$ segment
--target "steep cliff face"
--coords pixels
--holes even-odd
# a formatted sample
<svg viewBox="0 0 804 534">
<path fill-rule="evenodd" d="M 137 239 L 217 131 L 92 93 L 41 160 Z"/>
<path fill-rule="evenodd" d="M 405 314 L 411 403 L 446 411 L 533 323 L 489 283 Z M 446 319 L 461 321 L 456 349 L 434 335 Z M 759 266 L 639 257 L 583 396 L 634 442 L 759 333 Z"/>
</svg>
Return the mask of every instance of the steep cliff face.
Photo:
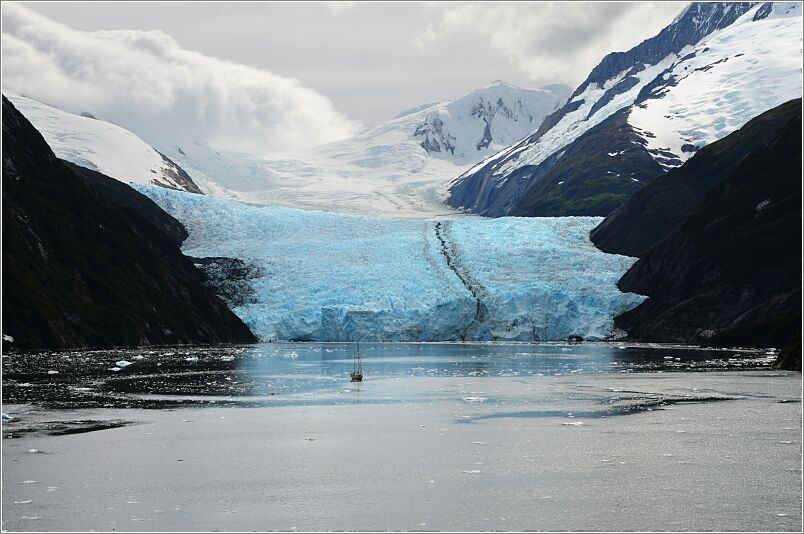
<svg viewBox="0 0 804 534">
<path fill-rule="evenodd" d="M 204 276 L 178 248 L 186 233 L 181 225 L 160 210 L 154 203 L 125 185 L 93 171 L 77 173 L 54 155 L 42 137 L 4 96 L 3 99 L 3 331 L 5 348 L 63 348 L 186 343 L 247 342 L 256 340 L 249 330 L 204 284 Z"/>
<path fill-rule="evenodd" d="M 728 172 L 708 189 L 701 201 L 672 232 L 651 230 L 651 221 L 660 219 L 674 197 L 658 181 L 648 187 L 657 191 L 657 196 L 647 203 L 644 211 L 648 216 L 630 219 L 631 232 L 649 236 L 624 240 L 622 247 L 641 247 L 651 239 L 659 239 L 619 281 L 620 289 L 650 296 L 640 306 L 617 317 L 614 322 L 634 339 L 664 342 L 687 342 L 700 344 L 785 347 L 801 330 L 801 192 L 802 141 L 801 126 L 801 99 L 781 106 L 756 120 L 742 131 L 709 150 L 703 150 L 666 181 L 681 185 L 674 191 L 681 197 L 686 196 L 686 185 L 701 177 L 697 172 L 722 165 Z M 669 219 L 678 219 L 689 208 L 685 205 L 676 211 L 668 210 Z M 724 154 L 745 155 L 734 163 L 724 159 Z M 634 213 L 639 211 L 626 206 L 622 213 Z M 628 204 L 643 202 L 634 197 Z"/>
</svg>

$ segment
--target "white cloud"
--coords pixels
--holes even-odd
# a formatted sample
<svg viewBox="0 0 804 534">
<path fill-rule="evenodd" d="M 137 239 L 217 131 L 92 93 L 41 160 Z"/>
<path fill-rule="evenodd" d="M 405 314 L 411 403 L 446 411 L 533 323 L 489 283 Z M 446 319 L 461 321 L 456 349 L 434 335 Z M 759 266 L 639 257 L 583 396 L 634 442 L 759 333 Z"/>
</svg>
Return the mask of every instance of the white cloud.
<svg viewBox="0 0 804 534">
<path fill-rule="evenodd" d="M 358 3 L 355 1 L 328 1 L 322 3 L 334 14 L 338 14 L 347 9 L 354 7 Z"/>
<path fill-rule="evenodd" d="M 71 112 L 89 111 L 101 118 L 120 124 L 155 145 L 200 140 L 220 148 L 261 154 L 301 148 L 351 136 L 359 125 L 338 112 L 327 98 L 294 79 L 276 75 L 262 69 L 206 56 L 183 48 L 170 36 L 160 31 L 121 30 L 89 32 L 75 30 L 46 18 L 18 4 L 4 2 L 2 6 L 2 43 L 3 91 L 24 95 Z"/>
<path fill-rule="evenodd" d="M 686 4 L 681 2 L 649 2 L 627 3 L 605 2 L 534 2 L 448 3 L 428 4 L 437 19 L 414 39 L 414 45 L 423 50 L 436 45 L 449 36 L 465 32 L 477 34 L 496 50 L 517 66 L 522 73 L 535 82 L 559 80 L 572 85 L 580 83 L 588 72 L 609 52 L 627 50 L 657 33 L 674 19 Z"/>
</svg>

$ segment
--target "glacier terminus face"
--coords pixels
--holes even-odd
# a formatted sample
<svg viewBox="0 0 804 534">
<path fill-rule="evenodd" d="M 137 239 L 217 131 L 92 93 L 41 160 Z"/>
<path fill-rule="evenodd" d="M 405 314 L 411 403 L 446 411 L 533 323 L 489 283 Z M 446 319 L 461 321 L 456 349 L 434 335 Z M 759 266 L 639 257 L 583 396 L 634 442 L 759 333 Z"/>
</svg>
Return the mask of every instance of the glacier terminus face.
<svg viewBox="0 0 804 534">
<path fill-rule="evenodd" d="M 593 217 L 487 219 L 473 216 L 432 219 L 407 219 L 341 214 L 254 205 L 140 185 L 139 189 L 186 226 L 190 236 L 183 245 L 184 254 L 194 257 L 234 257 L 254 268 L 253 293 L 232 309 L 261 340 L 349 341 L 565 340 L 571 336 L 601 340 L 612 334 L 614 316 L 641 303 L 643 296 L 621 293 L 615 283 L 636 259 L 599 252 L 587 237 L 601 219 Z"/>
</svg>

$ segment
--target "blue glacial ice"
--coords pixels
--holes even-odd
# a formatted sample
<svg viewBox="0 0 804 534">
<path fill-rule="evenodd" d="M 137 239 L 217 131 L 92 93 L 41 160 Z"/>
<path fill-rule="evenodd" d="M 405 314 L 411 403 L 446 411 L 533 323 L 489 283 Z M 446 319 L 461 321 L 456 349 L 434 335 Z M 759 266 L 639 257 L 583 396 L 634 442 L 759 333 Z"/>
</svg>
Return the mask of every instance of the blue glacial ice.
<svg viewBox="0 0 804 534">
<path fill-rule="evenodd" d="M 232 309 L 261 340 L 343 341 L 564 340 L 574 335 L 587 339 L 604 339 L 612 333 L 614 316 L 639 304 L 645 297 L 619 292 L 615 283 L 636 259 L 601 253 L 588 241 L 588 232 L 602 219 L 593 217 L 487 219 L 478 217 L 419 220 L 370 217 L 253 205 L 148 186 L 135 186 L 185 225 L 189 233 L 182 252 L 193 257 L 219 256 L 236 257 L 259 268 L 260 276 L 253 280 L 254 297 Z"/>
</svg>

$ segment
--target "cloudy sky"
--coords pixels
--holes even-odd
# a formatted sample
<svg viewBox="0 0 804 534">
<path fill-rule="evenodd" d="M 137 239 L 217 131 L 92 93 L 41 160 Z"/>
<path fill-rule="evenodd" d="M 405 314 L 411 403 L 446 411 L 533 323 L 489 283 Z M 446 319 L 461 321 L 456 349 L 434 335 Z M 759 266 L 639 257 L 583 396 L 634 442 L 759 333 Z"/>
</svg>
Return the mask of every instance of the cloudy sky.
<svg viewBox="0 0 804 534">
<path fill-rule="evenodd" d="M 684 3 L 649 2 L 631 3 L 531 3 L 527 2 L 447 3 L 298 2 L 286 3 L 197 3 L 3 2 L 3 89 L 21 92 L 72 111 L 88 107 L 140 133 L 155 116 L 170 117 L 177 126 L 199 128 L 222 138 L 271 138 L 277 150 L 303 142 L 332 140 L 395 116 L 399 111 L 420 104 L 454 98 L 499 79 L 529 88 L 560 82 L 575 87 L 607 52 L 628 49 L 658 32 L 683 9 Z"/>
</svg>

